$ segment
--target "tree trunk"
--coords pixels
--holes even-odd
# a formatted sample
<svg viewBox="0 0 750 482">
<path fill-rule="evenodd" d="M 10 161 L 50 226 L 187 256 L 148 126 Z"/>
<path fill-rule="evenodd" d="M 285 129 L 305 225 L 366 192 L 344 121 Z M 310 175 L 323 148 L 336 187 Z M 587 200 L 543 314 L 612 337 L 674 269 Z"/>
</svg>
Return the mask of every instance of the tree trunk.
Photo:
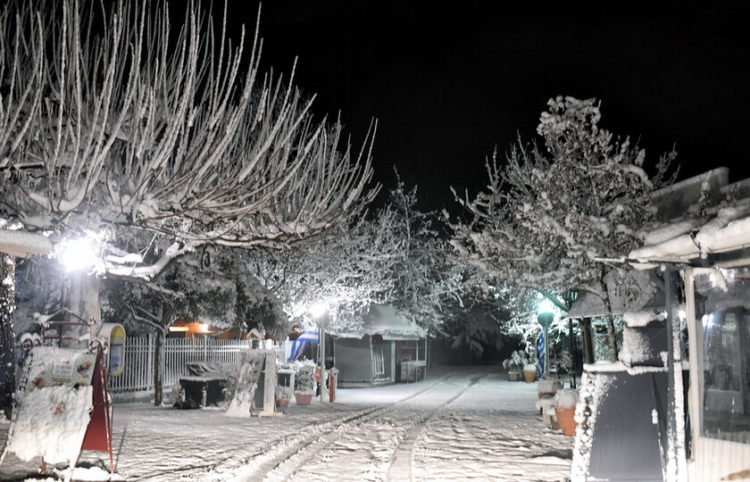
<svg viewBox="0 0 750 482">
<path fill-rule="evenodd" d="M 162 362 L 164 352 L 165 340 L 164 331 L 160 330 L 156 330 L 156 339 L 154 357 L 154 404 L 159 407 L 163 402 L 163 383 Z"/>
<path fill-rule="evenodd" d="M 601 298 L 604 304 L 607 324 L 607 331 L 611 349 L 611 361 L 617 361 L 619 352 L 618 349 L 613 317 L 609 293 L 604 277 L 605 273 L 602 269 L 602 274 L 599 280 L 602 294 Z"/>
<path fill-rule="evenodd" d="M 100 284 L 98 279 L 94 276 L 84 272 L 77 272 L 70 275 L 70 292 L 68 304 L 68 309 L 77 316 L 70 315 L 70 322 L 86 322 L 91 324 L 91 327 L 74 326 L 68 327 L 63 331 L 62 336 L 77 338 L 77 340 L 70 340 L 60 345 L 68 347 L 77 348 L 82 346 L 80 339 L 89 335 L 94 336 L 99 330 L 101 323 L 101 318 L 99 302 L 99 298 Z"/>
<path fill-rule="evenodd" d="M 7 416 L 11 414 L 13 402 L 13 394 L 15 390 L 15 341 L 14 322 L 15 300 L 15 260 L 13 256 L 2 254 L 0 258 L 0 362 L 2 366 L 0 380 L 0 403 Z"/>
</svg>

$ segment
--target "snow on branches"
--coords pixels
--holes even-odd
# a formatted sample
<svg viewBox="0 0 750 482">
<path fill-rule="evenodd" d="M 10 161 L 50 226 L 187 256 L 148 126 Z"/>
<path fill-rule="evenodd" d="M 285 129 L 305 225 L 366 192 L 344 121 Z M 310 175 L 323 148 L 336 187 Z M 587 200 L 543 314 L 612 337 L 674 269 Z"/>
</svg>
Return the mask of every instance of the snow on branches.
<svg viewBox="0 0 750 482">
<path fill-rule="evenodd" d="M 511 148 L 504 162 L 499 162 L 495 154 L 487 165 L 489 188 L 472 199 L 455 197 L 473 216 L 469 222 L 455 224 L 452 243 L 460 258 L 486 272 L 525 287 L 543 290 L 585 289 L 596 293 L 608 304 L 609 295 L 603 280 L 608 268 L 601 260 L 618 258 L 640 244 L 639 227 L 655 217 L 655 210 L 649 199 L 655 184 L 644 171 L 645 151 L 632 144 L 628 138 L 620 139 L 598 125 L 601 117 L 598 103 L 595 99 L 580 100 L 569 97 L 557 97 L 548 102 L 548 111 L 542 113 L 537 130 L 543 141 L 542 145 L 518 143 Z M 660 182 L 675 154 L 670 153 L 658 162 L 656 182 Z M 621 266 L 612 266 L 617 270 L 625 272 Z"/>
<path fill-rule="evenodd" d="M 279 247 L 330 228 L 359 213 L 378 191 L 368 187 L 372 176 L 371 152 L 374 126 L 357 153 L 343 140 L 340 121 L 314 120 L 309 110 L 314 98 L 305 99 L 290 79 L 259 72 L 260 44 L 257 34 L 248 49 L 244 37 L 233 44 L 226 36 L 226 12 L 219 23 L 192 1 L 186 6 L 183 24 L 171 26 L 168 3 L 124 0 L 111 5 L 87 0 L 8 2 L 0 11 L 0 71 L 3 94 L 0 106 L 0 216 L 21 221 L 28 230 L 51 231 L 63 238 L 96 231 L 104 241 L 105 271 L 116 276 L 151 279 L 173 259 L 206 244 L 240 247 L 258 246 Z M 156 260 L 152 249 L 155 237 L 163 245 Z"/>
<path fill-rule="evenodd" d="M 446 302 L 459 302 L 462 286 L 462 278 L 457 268 L 449 262 L 447 242 L 441 239 L 433 228 L 431 215 L 419 212 L 416 208 L 416 189 L 407 191 L 400 179 L 396 188 L 390 192 L 390 202 L 371 217 L 344 228 L 329 231 L 299 243 L 291 249 L 279 252 L 251 251 L 248 255 L 248 264 L 253 275 L 261 279 L 266 286 L 279 296 L 290 319 L 302 325 L 313 325 L 310 308 L 321 302 L 328 308 L 329 330 L 356 331 L 362 322 L 362 316 L 372 304 L 391 303 L 398 309 L 401 315 L 408 317 L 424 327 L 438 327 L 444 320 Z"/>
<path fill-rule="evenodd" d="M 464 278 L 461 266 L 454 264 L 449 255 L 450 247 L 447 241 L 440 236 L 434 213 L 422 212 L 417 209 L 417 187 L 408 190 L 397 174 L 397 187 L 390 192 L 389 209 L 392 209 L 397 220 L 395 237 L 402 240 L 403 246 L 400 258 L 393 271 L 394 289 L 391 303 L 399 309 L 400 313 L 423 327 L 433 331 L 439 328 L 449 315 L 447 309 L 448 305 L 461 305 L 464 286 Z"/>
<path fill-rule="evenodd" d="M 305 327 L 315 325 L 310 308 L 321 303 L 328 307 L 329 329 L 356 330 L 362 320 L 361 315 L 366 312 L 370 304 L 386 302 L 393 289 L 392 269 L 398 261 L 402 243 L 393 237 L 393 216 L 386 215 L 363 221 L 346 228 L 334 229 L 310 238 L 285 251 L 253 250 L 247 253 L 247 267 L 248 271 L 279 297 L 290 320 Z"/>
</svg>

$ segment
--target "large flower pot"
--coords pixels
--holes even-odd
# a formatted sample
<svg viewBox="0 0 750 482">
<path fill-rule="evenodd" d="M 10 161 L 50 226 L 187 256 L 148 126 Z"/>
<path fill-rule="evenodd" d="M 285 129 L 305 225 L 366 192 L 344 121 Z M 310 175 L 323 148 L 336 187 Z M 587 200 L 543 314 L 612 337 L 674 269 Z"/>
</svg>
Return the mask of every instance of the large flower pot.
<svg viewBox="0 0 750 482">
<path fill-rule="evenodd" d="M 524 378 L 527 383 L 532 383 L 535 381 L 536 377 L 536 370 L 529 370 L 523 369 L 523 374 Z"/>
<path fill-rule="evenodd" d="M 295 392 L 295 397 L 297 405 L 309 405 L 311 402 L 313 395 L 314 394 L 309 394 L 305 393 Z"/>
<path fill-rule="evenodd" d="M 576 432 L 577 423 L 575 420 L 575 407 L 555 407 L 555 412 L 558 423 L 564 435 L 571 436 L 575 436 Z"/>
<path fill-rule="evenodd" d="M 564 434 L 568 436 L 575 436 L 577 424 L 575 420 L 575 411 L 578 400 L 578 392 L 573 389 L 567 389 L 558 391 L 555 398 L 555 411 L 557 420 Z"/>
</svg>

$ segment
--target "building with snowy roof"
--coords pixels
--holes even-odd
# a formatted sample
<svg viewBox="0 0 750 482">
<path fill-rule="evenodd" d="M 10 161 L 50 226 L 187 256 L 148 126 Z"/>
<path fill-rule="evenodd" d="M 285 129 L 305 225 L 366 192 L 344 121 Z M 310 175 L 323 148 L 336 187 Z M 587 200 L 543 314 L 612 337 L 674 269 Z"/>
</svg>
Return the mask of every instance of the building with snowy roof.
<svg viewBox="0 0 750 482">
<path fill-rule="evenodd" d="M 750 478 L 750 179 L 729 185 L 727 168 L 718 168 L 654 193 L 661 223 L 645 233 L 643 246 L 623 254 L 623 261 L 641 270 L 641 276 L 658 289 L 655 294 L 637 301 L 613 302 L 613 313 L 624 315 L 623 345 L 618 362 L 598 362 L 587 366 L 581 396 L 588 400 L 585 410 L 579 407 L 584 429 L 578 430 L 573 468 L 573 478 L 619 480 L 625 477 L 641 480 L 745 480 Z M 599 316 L 602 308 L 582 296 L 572 308 L 569 316 Z"/>
<path fill-rule="evenodd" d="M 364 317 L 360 329 L 335 333 L 333 337 L 335 364 L 339 371 L 338 382 L 340 386 L 365 386 L 392 383 L 399 381 L 414 381 L 423 377 L 426 369 L 426 332 L 415 323 L 405 318 L 391 305 L 374 305 Z"/>
</svg>

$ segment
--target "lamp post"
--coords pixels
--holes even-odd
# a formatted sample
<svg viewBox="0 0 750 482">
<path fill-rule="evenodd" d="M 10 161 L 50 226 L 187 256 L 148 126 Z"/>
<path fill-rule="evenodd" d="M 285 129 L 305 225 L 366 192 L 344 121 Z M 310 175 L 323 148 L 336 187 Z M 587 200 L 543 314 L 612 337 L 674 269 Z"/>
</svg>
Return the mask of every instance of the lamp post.
<svg viewBox="0 0 750 482">
<path fill-rule="evenodd" d="M 539 314 L 537 319 L 542 326 L 544 330 L 544 371 L 543 375 L 545 379 L 549 377 L 549 365 L 548 342 L 548 329 L 550 325 L 554 319 L 554 313 L 545 311 Z"/>
<path fill-rule="evenodd" d="M 328 315 L 328 308 L 324 303 L 320 302 L 313 306 L 310 311 L 318 327 L 318 333 L 319 361 L 321 369 L 320 374 L 320 401 L 324 402 L 325 398 L 324 397 L 325 390 L 323 388 L 326 374 L 325 371 L 325 332 L 324 330 Z"/>
</svg>

